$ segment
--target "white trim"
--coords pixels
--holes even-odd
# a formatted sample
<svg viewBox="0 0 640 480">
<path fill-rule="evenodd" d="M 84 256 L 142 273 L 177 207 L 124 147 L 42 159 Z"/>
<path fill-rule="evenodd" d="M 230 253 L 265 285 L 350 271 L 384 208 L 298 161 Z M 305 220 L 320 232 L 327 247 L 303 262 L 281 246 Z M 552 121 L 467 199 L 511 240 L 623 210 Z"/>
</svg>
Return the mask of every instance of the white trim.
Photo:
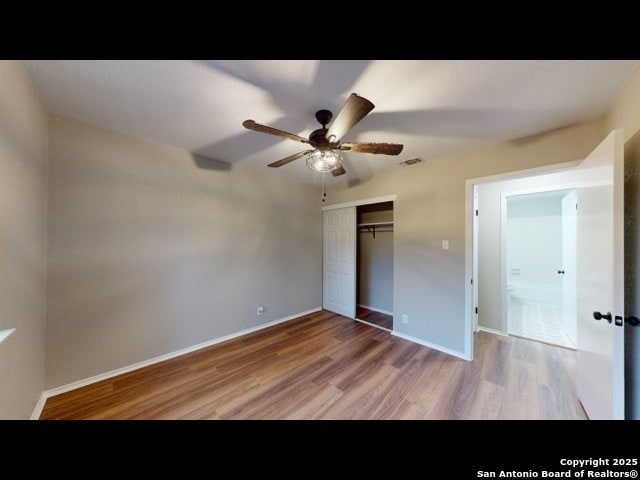
<svg viewBox="0 0 640 480">
<path fill-rule="evenodd" d="M 500 264 L 500 319 L 502 332 L 503 331 L 509 332 L 508 298 L 507 290 L 507 280 L 508 276 L 507 267 L 507 195 L 501 191 L 500 206 Z"/>
<path fill-rule="evenodd" d="M 478 217 L 474 212 L 479 209 L 478 200 L 478 189 L 476 185 L 472 187 L 473 200 L 472 211 L 471 209 L 472 223 L 472 271 L 471 278 L 473 282 L 472 287 L 472 306 L 471 304 L 474 331 L 477 331 L 478 327 L 478 285 L 479 259 L 478 254 L 479 248 L 479 244 L 478 240 L 479 236 L 478 229 Z"/>
<path fill-rule="evenodd" d="M 464 279 L 465 285 L 465 355 L 473 360 L 473 334 L 475 330 L 473 295 L 473 286 L 470 281 L 473 277 L 473 243 L 474 189 L 476 185 L 545 174 L 571 170 L 578 166 L 582 160 L 572 161 L 504 173 L 482 177 L 467 179 L 465 183 L 465 275 Z M 478 282 L 477 277 L 474 282 Z"/>
<path fill-rule="evenodd" d="M 389 315 L 394 316 L 394 313 L 389 311 L 384 310 L 377 308 L 372 307 L 368 305 L 362 304 L 358 304 L 359 307 L 367 308 L 368 309 L 377 312 Z"/>
<path fill-rule="evenodd" d="M 42 408 L 47 398 L 64 393 L 101 381 L 167 360 L 223 342 L 241 336 L 261 330 L 317 312 L 323 309 L 318 307 L 253 327 L 207 341 L 146 360 L 90 377 L 44 391 L 32 415 L 32 419 L 37 412 L 39 417 Z M 42 405 L 39 412 L 36 410 L 42 401 Z"/>
<path fill-rule="evenodd" d="M 392 333 L 392 330 L 386 328 L 379 325 L 374 324 L 369 322 L 368 321 L 357 318 L 352 319 L 354 320 L 372 327 L 380 329 L 387 332 Z"/>
<path fill-rule="evenodd" d="M 517 170 L 483 177 L 479 177 L 465 180 L 467 184 L 473 184 L 477 185 L 487 183 L 492 183 L 505 180 L 512 180 L 534 176 L 554 173 L 558 173 L 563 171 L 572 170 L 579 166 L 583 159 L 580 159 L 561 163 L 521 170 Z"/>
<path fill-rule="evenodd" d="M 394 330 L 391 333 L 391 335 L 431 348 L 457 357 L 469 361 L 473 359 L 462 352 L 458 352 L 424 340 Z"/>
<path fill-rule="evenodd" d="M 465 274 L 464 278 L 465 286 L 465 319 L 464 352 L 465 358 L 472 360 L 474 356 L 474 348 L 473 335 L 476 323 L 475 317 L 474 290 L 478 286 L 474 286 L 470 281 L 474 278 L 473 263 L 473 233 L 474 211 L 474 190 L 475 184 L 467 180 L 465 186 Z M 475 278 L 473 282 L 477 285 L 479 279 Z"/>
<path fill-rule="evenodd" d="M 505 337 L 508 337 L 509 335 L 501 331 L 497 330 L 487 327 L 482 326 L 478 326 L 478 331 L 481 331 Z"/>
<path fill-rule="evenodd" d="M 362 205 L 378 203 L 390 201 L 395 201 L 397 196 L 396 194 L 390 194 L 390 195 L 375 197 L 336 204 L 322 207 L 322 211 L 324 211 L 342 208 L 351 207 L 356 207 Z"/>
<path fill-rule="evenodd" d="M 46 402 L 48 396 L 46 392 L 42 392 L 40 396 L 30 417 L 30 420 L 37 420 L 39 419 Z"/>
</svg>

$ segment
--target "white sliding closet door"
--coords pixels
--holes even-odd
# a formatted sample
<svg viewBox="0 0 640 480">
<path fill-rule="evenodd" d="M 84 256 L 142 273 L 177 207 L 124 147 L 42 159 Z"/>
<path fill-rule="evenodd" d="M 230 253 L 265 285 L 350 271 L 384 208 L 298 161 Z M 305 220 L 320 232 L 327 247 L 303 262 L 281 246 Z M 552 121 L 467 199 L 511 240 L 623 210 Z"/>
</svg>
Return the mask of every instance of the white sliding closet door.
<svg viewBox="0 0 640 480">
<path fill-rule="evenodd" d="M 323 308 L 351 318 L 355 318 L 356 302 L 356 207 L 349 207 L 324 211 L 323 234 Z"/>
</svg>

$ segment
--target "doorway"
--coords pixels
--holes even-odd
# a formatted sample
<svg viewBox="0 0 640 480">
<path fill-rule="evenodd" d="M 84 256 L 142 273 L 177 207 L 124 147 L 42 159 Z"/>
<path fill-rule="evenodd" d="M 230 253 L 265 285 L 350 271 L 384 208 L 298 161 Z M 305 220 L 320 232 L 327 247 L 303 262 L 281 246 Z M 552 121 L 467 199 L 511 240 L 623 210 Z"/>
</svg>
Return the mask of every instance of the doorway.
<svg viewBox="0 0 640 480">
<path fill-rule="evenodd" d="M 372 325 L 389 331 L 393 331 L 393 230 L 394 222 L 392 201 L 357 206 L 356 210 L 357 224 L 357 276 L 356 280 L 357 286 L 356 292 L 357 298 L 356 318 Z"/>
<path fill-rule="evenodd" d="M 528 334 L 516 333 L 518 325 L 511 325 L 509 312 L 516 313 L 522 307 L 532 307 L 522 313 L 529 314 L 530 319 L 556 315 L 559 325 L 564 321 L 564 307 L 563 298 L 569 299 L 571 288 L 567 287 L 567 296 L 563 297 L 563 269 L 567 278 L 575 274 L 575 267 L 565 267 L 562 252 L 562 223 L 561 219 L 562 199 L 567 195 L 569 200 L 576 185 L 576 171 L 568 168 L 550 173 L 538 172 L 525 176 L 527 172 L 520 172 L 521 177 L 491 178 L 472 186 L 470 193 L 473 197 L 474 210 L 472 243 L 472 277 L 474 281 L 470 286 L 477 329 L 503 335 L 515 334 L 531 338 Z M 507 249 L 510 236 L 512 241 L 520 239 L 525 244 L 519 248 Z M 549 225 L 555 225 L 553 241 L 544 234 Z M 575 251 L 575 239 L 572 248 L 567 244 L 567 263 L 571 250 Z M 549 207 L 554 209 L 555 217 L 549 215 Z M 509 233 L 509 220 L 515 228 Z M 566 314 L 571 315 L 569 301 Z M 530 252 L 533 248 L 537 249 L 534 256 Z M 530 301 L 539 303 L 524 303 Z"/>
<path fill-rule="evenodd" d="M 576 198 L 575 189 L 559 189 L 527 194 L 509 194 L 504 197 L 506 218 L 503 218 L 505 258 L 504 270 L 506 278 L 506 313 L 509 334 L 555 345 L 575 349 L 576 345 Z"/>
<path fill-rule="evenodd" d="M 395 195 L 380 197 L 323 207 L 323 308 L 381 329 L 393 331 L 394 264 L 393 211 Z"/>
</svg>

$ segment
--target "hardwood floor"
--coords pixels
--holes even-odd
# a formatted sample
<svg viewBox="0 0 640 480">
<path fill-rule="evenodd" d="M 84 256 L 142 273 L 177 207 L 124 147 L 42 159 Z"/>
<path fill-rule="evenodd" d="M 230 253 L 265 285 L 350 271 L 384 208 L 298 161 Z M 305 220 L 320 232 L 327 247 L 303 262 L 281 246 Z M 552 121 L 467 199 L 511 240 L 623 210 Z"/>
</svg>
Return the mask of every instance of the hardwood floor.
<svg viewBox="0 0 640 480">
<path fill-rule="evenodd" d="M 390 331 L 393 330 L 393 316 L 372 310 L 361 306 L 356 306 L 356 318 L 367 322 L 371 324 L 379 326 L 386 329 Z"/>
<path fill-rule="evenodd" d="M 382 330 L 323 311 L 47 399 L 41 419 L 585 419 L 585 415 L 576 397 L 574 381 L 575 352 L 565 349 L 512 337 L 502 337 L 482 332 L 475 336 L 475 361 L 469 362 L 393 336 Z"/>
</svg>

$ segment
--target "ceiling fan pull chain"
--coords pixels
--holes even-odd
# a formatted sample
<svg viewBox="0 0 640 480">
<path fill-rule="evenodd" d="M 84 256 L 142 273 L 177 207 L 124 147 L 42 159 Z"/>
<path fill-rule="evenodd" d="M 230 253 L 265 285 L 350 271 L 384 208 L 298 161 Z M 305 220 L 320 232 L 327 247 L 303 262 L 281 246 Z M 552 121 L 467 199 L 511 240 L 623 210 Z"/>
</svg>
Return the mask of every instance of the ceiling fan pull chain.
<svg viewBox="0 0 640 480">
<path fill-rule="evenodd" d="M 325 184 L 325 176 L 326 172 L 323 171 L 322 174 L 323 191 L 323 195 L 322 202 L 325 202 L 326 195 Z"/>
</svg>

